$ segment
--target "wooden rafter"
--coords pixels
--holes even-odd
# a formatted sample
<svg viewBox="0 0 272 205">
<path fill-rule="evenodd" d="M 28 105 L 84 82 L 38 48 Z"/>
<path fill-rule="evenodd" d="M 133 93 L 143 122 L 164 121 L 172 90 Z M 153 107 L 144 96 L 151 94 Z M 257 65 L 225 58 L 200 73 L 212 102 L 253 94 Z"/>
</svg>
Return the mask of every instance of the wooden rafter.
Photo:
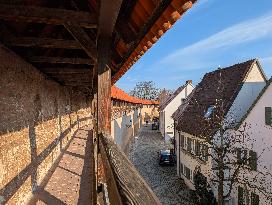
<svg viewBox="0 0 272 205">
<path fill-rule="evenodd" d="M 72 21 L 78 25 L 82 27 L 89 28 L 97 28 L 97 20 L 96 15 L 89 12 L 76 11 L 61 9 L 52 8 L 36 7 L 30 6 L 14 5 L 0 4 L 0 19 L 19 21 L 28 22 L 45 23 L 47 24 L 62 25 L 67 22 Z"/>
<path fill-rule="evenodd" d="M 148 32 L 150 30 L 157 20 L 162 14 L 169 5 L 172 2 L 168 0 L 161 0 L 159 4 L 157 4 L 157 6 L 153 13 L 150 16 L 150 17 L 147 22 L 141 29 L 136 36 L 136 37 L 131 45 L 129 49 L 123 57 L 123 61 L 119 64 L 119 69 L 122 67 L 129 57 L 137 47 L 141 41 Z M 118 74 L 118 71 L 113 77 L 114 80 Z"/>
<path fill-rule="evenodd" d="M 30 62 L 40 63 L 44 63 L 61 64 L 81 64 L 92 65 L 94 64 L 93 60 L 84 58 L 72 58 L 54 57 L 37 56 L 33 56 L 28 58 Z"/>
<path fill-rule="evenodd" d="M 76 41 L 74 40 L 57 39 L 45 38 L 26 37 L 25 37 L 15 37 L 17 38 L 13 38 L 9 41 L 11 46 L 26 47 L 35 47 L 50 48 L 54 48 L 73 49 L 82 49 L 81 45 Z"/>
<path fill-rule="evenodd" d="M 40 68 L 41 71 L 47 74 L 73 74 L 84 73 L 88 73 L 92 70 L 84 68 L 79 68 L 63 67 L 48 67 L 44 68 Z"/>
<path fill-rule="evenodd" d="M 88 56 L 95 62 L 97 59 L 97 55 L 96 51 L 95 42 L 92 41 L 88 35 L 77 23 L 73 21 L 69 21 L 64 24 L 65 27 L 75 39 L 81 45 L 82 49 L 84 49 Z"/>
</svg>

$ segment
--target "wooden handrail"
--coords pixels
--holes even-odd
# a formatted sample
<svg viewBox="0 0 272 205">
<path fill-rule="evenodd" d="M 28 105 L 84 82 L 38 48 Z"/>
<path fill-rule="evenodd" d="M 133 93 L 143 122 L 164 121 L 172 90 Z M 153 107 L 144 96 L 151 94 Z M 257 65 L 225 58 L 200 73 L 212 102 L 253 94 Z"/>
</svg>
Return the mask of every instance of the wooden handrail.
<svg viewBox="0 0 272 205">
<path fill-rule="evenodd" d="M 110 136 L 105 136 L 101 134 L 99 137 L 99 146 L 104 168 L 106 175 L 106 179 L 110 204 L 118 204 L 152 205 L 156 205 L 161 204 L 157 197 L 138 172 L 134 166 L 116 144 Z"/>
</svg>

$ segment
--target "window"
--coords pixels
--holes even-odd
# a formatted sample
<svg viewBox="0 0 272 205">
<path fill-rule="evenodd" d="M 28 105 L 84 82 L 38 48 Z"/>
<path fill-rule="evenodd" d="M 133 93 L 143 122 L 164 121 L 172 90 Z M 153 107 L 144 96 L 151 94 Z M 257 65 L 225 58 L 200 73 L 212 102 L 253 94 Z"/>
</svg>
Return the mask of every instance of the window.
<svg viewBox="0 0 272 205">
<path fill-rule="evenodd" d="M 201 149 L 202 153 L 202 158 L 204 161 L 208 161 L 208 146 L 204 144 L 202 144 L 202 151 Z"/>
<path fill-rule="evenodd" d="M 265 124 L 267 125 L 271 125 L 272 123 L 272 108 L 270 107 L 265 107 Z"/>
<path fill-rule="evenodd" d="M 257 194 L 253 193 L 251 193 L 251 205 L 259 205 L 259 196 Z"/>
<path fill-rule="evenodd" d="M 193 183 L 194 174 L 193 176 L 193 172 L 194 171 L 190 170 L 190 178 Z"/>
<path fill-rule="evenodd" d="M 181 98 L 181 103 L 182 105 L 185 101 L 185 98 Z"/>
<path fill-rule="evenodd" d="M 214 107 L 213 105 L 209 107 L 206 112 L 204 116 L 206 118 L 210 118 L 211 115 L 215 107 L 215 105 Z"/>
<path fill-rule="evenodd" d="M 192 140 L 192 153 L 195 154 L 195 144 L 196 140 Z"/>
<path fill-rule="evenodd" d="M 200 156 L 200 143 L 197 139 L 195 142 L 195 152 L 196 156 Z"/>
<path fill-rule="evenodd" d="M 190 180 L 191 178 L 191 173 L 189 168 L 185 166 L 184 167 L 185 171 L 184 169 L 185 173 L 185 177 Z"/>
</svg>

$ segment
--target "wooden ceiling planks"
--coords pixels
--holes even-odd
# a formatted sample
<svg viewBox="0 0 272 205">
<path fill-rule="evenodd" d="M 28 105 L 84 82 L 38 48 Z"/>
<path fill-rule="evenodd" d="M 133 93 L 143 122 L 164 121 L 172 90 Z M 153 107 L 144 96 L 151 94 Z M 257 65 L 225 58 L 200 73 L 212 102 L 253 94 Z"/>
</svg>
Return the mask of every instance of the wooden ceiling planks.
<svg viewBox="0 0 272 205">
<path fill-rule="evenodd" d="M 177 0 L 167 1 L 161 0 L 156 9 L 151 16 L 152 17 L 148 20 L 149 24 L 145 24 L 141 31 L 142 35 L 140 38 L 138 34 L 139 41 L 134 43 L 134 44 L 129 50 L 124 58 L 125 58 L 118 72 L 113 76 L 112 81 L 113 85 L 148 49 L 152 47 L 153 44 L 157 42 L 160 37 L 180 18 L 182 14 L 186 12 L 197 0 L 190 0 L 192 1 L 184 0 Z M 144 1 L 140 1 L 137 3 L 142 3 L 142 5 L 147 5 L 142 2 Z"/>
<path fill-rule="evenodd" d="M 106 43 L 107 39 L 99 34 L 104 33 L 97 29 L 100 13 L 97 0 L 78 1 L 80 0 L 52 2 L 47 0 L 42 0 L 35 1 L 35 5 L 30 1 L 23 0 L 13 5 L 13 1 L 6 1 L 0 0 L 0 13 L 1 41 L 5 43 L 10 48 L 35 65 L 40 64 L 44 64 L 48 67 L 54 67 L 54 64 L 66 64 L 67 68 L 76 64 L 85 69 L 85 65 L 89 65 L 91 70 L 97 61 L 97 44 L 99 41 L 110 45 L 110 48 L 100 52 L 105 53 L 110 52 L 109 59 L 105 61 L 112 70 L 112 85 L 116 82 L 148 49 L 152 47 L 167 30 L 171 28 L 172 24 L 179 19 L 184 12 L 189 9 L 196 0 L 127 0 L 122 3 L 115 25 L 103 28 L 112 31 L 113 40 L 111 39 Z M 105 25 L 112 18 L 104 18 Z M 109 16 L 105 12 L 103 16 Z M 6 35 L 10 31 L 12 35 Z M 53 66 L 48 65 L 50 62 Z M 101 47 L 109 47 L 105 45 Z M 3 26 L 7 28 L 2 29 Z"/>
</svg>

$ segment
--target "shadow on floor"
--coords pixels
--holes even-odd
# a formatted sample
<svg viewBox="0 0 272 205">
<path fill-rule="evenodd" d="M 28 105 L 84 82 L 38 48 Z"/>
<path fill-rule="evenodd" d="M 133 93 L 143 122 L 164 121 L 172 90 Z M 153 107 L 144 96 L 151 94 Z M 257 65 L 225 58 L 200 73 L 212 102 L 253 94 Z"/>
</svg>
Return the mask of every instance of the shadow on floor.
<svg viewBox="0 0 272 205">
<path fill-rule="evenodd" d="M 52 204 L 56 205 L 71 204 L 89 204 L 92 200 L 91 196 L 92 180 L 92 174 L 93 166 L 91 162 L 92 152 L 92 131 L 89 130 L 79 129 L 74 135 L 71 140 L 58 159 L 54 164 L 39 187 L 37 189 L 34 194 L 34 195 L 29 204 L 31 205 L 36 204 Z"/>
</svg>

